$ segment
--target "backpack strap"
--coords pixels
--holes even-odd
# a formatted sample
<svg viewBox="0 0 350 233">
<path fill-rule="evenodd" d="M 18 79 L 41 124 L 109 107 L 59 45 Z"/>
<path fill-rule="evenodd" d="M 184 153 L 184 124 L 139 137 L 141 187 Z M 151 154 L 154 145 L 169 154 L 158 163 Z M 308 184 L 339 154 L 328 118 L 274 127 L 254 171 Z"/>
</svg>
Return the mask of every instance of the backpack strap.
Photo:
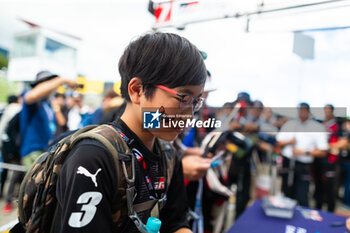
<svg viewBox="0 0 350 233">
<path fill-rule="evenodd" d="M 119 153 L 117 148 L 122 148 L 121 152 L 130 153 L 130 150 L 125 141 L 121 137 L 119 133 L 110 125 L 101 125 L 97 127 L 93 126 L 84 127 L 81 132 L 78 131 L 72 135 L 72 141 L 69 148 L 73 148 L 77 143 L 83 139 L 89 138 L 94 139 L 98 141 L 104 145 L 111 154 L 116 165 L 116 173 L 120 175 L 119 157 Z M 119 187 L 119 177 L 117 180 L 117 187 Z M 119 143 L 115 143 L 116 140 Z"/>
<path fill-rule="evenodd" d="M 172 144 L 167 141 L 160 139 L 157 138 L 160 149 L 163 156 L 164 154 L 164 160 L 167 172 L 167 179 L 166 194 L 167 192 L 171 182 L 172 176 L 174 171 L 175 163 L 176 158 L 174 157 L 176 156 L 175 149 L 172 145 Z"/>
<path fill-rule="evenodd" d="M 89 131 L 99 126 L 97 125 L 89 125 L 87 126 L 82 128 L 77 130 L 77 131 L 72 134 L 70 138 L 71 142 L 72 144 L 75 139 L 76 138 L 81 134 Z M 64 142 L 65 140 L 65 138 L 64 138 L 59 142 Z"/>
<path fill-rule="evenodd" d="M 148 210 L 152 210 L 152 209 L 156 204 L 158 200 L 151 200 L 137 204 L 133 205 L 133 209 L 134 209 L 136 213 L 138 213 Z"/>
<path fill-rule="evenodd" d="M 169 187 L 171 183 L 172 176 L 174 171 L 176 155 L 175 152 L 175 148 L 167 141 L 157 138 L 156 139 L 157 141 L 161 151 L 161 155 L 164 156 L 163 159 L 163 165 L 166 169 L 167 174 L 166 175 L 166 180 L 167 184 L 166 186 L 165 195 L 159 200 L 155 204 L 151 209 L 151 216 L 159 218 L 159 215 L 161 210 L 164 206 L 167 199 L 167 195 Z M 148 206 L 145 204 L 144 209 Z"/>
</svg>

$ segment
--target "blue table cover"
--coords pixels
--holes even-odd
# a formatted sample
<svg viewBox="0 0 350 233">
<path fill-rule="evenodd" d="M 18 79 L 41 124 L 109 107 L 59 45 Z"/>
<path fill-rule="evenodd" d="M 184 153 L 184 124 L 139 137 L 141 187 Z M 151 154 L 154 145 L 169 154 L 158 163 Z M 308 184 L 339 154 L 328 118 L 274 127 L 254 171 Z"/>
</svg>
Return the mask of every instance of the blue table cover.
<svg viewBox="0 0 350 233">
<path fill-rule="evenodd" d="M 316 221 L 309 219 L 305 219 L 298 209 L 298 208 L 294 210 L 294 214 L 292 219 L 284 219 L 266 216 L 262 207 L 262 202 L 263 201 L 259 200 L 254 202 L 252 206 L 251 206 L 245 211 L 228 231 L 227 233 L 317 233 L 315 232 L 324 233 L 347 233 L 346 226 L 334 227 L 331 226 L 332 223 L 345 223 L 346 217 L 341 216 L 331 213 L 323 211 L 318 210 L 320 215 L 324 219 L 321 221 Z"/>
</svg>

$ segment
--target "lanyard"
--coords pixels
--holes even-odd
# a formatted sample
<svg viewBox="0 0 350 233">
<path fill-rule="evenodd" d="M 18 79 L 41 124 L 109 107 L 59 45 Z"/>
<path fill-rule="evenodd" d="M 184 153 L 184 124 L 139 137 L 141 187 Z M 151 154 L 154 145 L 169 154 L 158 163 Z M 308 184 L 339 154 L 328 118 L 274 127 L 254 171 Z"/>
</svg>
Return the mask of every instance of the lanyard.
<svg viewBox="0 0 350 233">
<path fill-rule="evenodd" d="M 199 217 L 199 218 L 194 220 L 192 228 L 192 232 L 195 233 L 203 233 L 204 231 L 204 226 L 202 208 L 202 202 L 203 184 L 203 179 L 200 179 L 198 182 L 198 187 L 196 195 L 195 206 L 194 211 Z"/>
<path fill-rule="evenodd" d="M 146 184 L 146 186 L 150 195 L 149 198 L 153 200 L 160 199 L 162 198 L 165 193 L 166 183 L 166 177 L 162 176 L 158 178 L 156 179 L 158 179 L 155 183 L 159 191 L 156 190 L 153 184 L 149 174 L 149 169 L 144 159 L 144 157 L 140 151 L 136 148 L 136 140 L 130 138 L 122 132 L 122 130 L 114 125 L 111 125 L 118 131 L 120 135 L 125 141 L 131 149 L 132 152 L 138 162 L 142 176 L 143 176 Z M 161 155 L 161 161 L 159 165 L 161 169 L 163 175 L 166 174 L 164 171 L 165 166 L 161 166 L 166 164 L 164 164 L 164 162 L 163 155 Z"/>
</svg>

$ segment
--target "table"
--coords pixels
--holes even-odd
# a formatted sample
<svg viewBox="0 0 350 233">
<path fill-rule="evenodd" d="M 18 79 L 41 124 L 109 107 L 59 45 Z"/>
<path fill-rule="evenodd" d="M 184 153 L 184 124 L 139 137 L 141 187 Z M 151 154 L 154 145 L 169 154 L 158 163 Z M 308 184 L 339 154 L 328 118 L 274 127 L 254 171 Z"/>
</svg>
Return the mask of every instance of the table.
<svg viewBox="0 0 350 233">
<path fill-rule="evenodd" d="M 331 224 L 337 222 L 341 222 L 345 223 L 346 217 L 335 215 L 335 214 L 319 210 L 320 216 L 324 219 L 321 221 L 314 221 L 309 219 L 305 219 L 302 215 L 299 210 L 295 210 L 294 214 L 292 219 L 285 219 L 277 218 L 266 216 L 262 207 L 262 201 L 258 200 L 253 203 L 237 220 L 233 226 L 226 232 L 228 233 L 294 233 L 347 233 L 346 226 L 336 227 L 332 227 Z"/>
</svg>

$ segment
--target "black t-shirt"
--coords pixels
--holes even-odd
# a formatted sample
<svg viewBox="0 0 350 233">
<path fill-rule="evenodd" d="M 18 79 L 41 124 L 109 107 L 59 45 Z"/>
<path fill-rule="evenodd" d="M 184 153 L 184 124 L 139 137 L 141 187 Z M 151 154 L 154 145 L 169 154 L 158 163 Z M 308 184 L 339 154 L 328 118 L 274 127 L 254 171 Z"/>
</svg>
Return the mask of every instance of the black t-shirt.
<svg viewBox="0 0 350 233">
<path fill-rule="evenodd" d="M 97 232 L 109 233 L 116 232 L 112 217 L 112 211 L 111 207 L 117 184 L 117 178 L 114 161 L 112 157 L 104 146 L 96 140 L 88 139 L 84 139 L 71 151 L 69 156 L 63 166 L 58 179 L 56 195 L 59 203 L 59 207 L 55 227 L 55 233 L 86 232 L 92 233 Z M 158 190 L 154 193 L 159 195 L 165 190 L 159 184 L 160 179 L 166 172 L 161 169 L 162 161 L 159 150 L 159 146 L 155 143 L 155 153 L 148 150 L 138 137 L 130 130 L 121 119 L 112 126 L 118 129 L 125 135 L 124 138 L 128 140 L 129 147 L 139 161 L 136 166 L 136 185 L 137 195 L 134 201 L 135 204 L 149 200 L 152 194 L 147 187 L 145 176 L 146 174 L 149 178 L 153 187 Z M 160 218 L 162 222 L 161 232 L 173 232 L 183 227 L 189 227 L 186 219 L 187 205 L 187 200 L 183 176 L 182 165 L 179 157 L 176 156 L 175 168 L 167 194 L 167 201 L 160 214 Z M 132 221 L 129 219 L 123 226 L 122 232 L 139 232 Z M 146 224 L 148 218 L 150 214 L 148 210 L 139 214 L 140 219 Z M 147 170 L 141 170 L 145 166 Z M 144 158 L 141 161 L 140 156 Z"/>
<path fill-rule="evenodd" d="M 345 163 L 349 163 L 350 161 L 350 150 L 348 149 L 344 150 L 342 152 L 341 162 Z M 350 140 L 350 133 L 344 130 L 343 131 L 342 137 L 348 138 L 347 139 L 349 142 Z"/>
<path fill-rule="evenodd" d="M 60 126 L 57 122 L 57 118 L 56 120 L 56 124 L 57 126 L 56 131 L 54 137 L 55 138 L 59 137 L 62 134 L 68 131 L 69 129 L 67 125 L 68 115 L 69 110 L 65 105 L 61 110 L 62 113 L 66 122 L 63 126 Z"/>
</svg>

